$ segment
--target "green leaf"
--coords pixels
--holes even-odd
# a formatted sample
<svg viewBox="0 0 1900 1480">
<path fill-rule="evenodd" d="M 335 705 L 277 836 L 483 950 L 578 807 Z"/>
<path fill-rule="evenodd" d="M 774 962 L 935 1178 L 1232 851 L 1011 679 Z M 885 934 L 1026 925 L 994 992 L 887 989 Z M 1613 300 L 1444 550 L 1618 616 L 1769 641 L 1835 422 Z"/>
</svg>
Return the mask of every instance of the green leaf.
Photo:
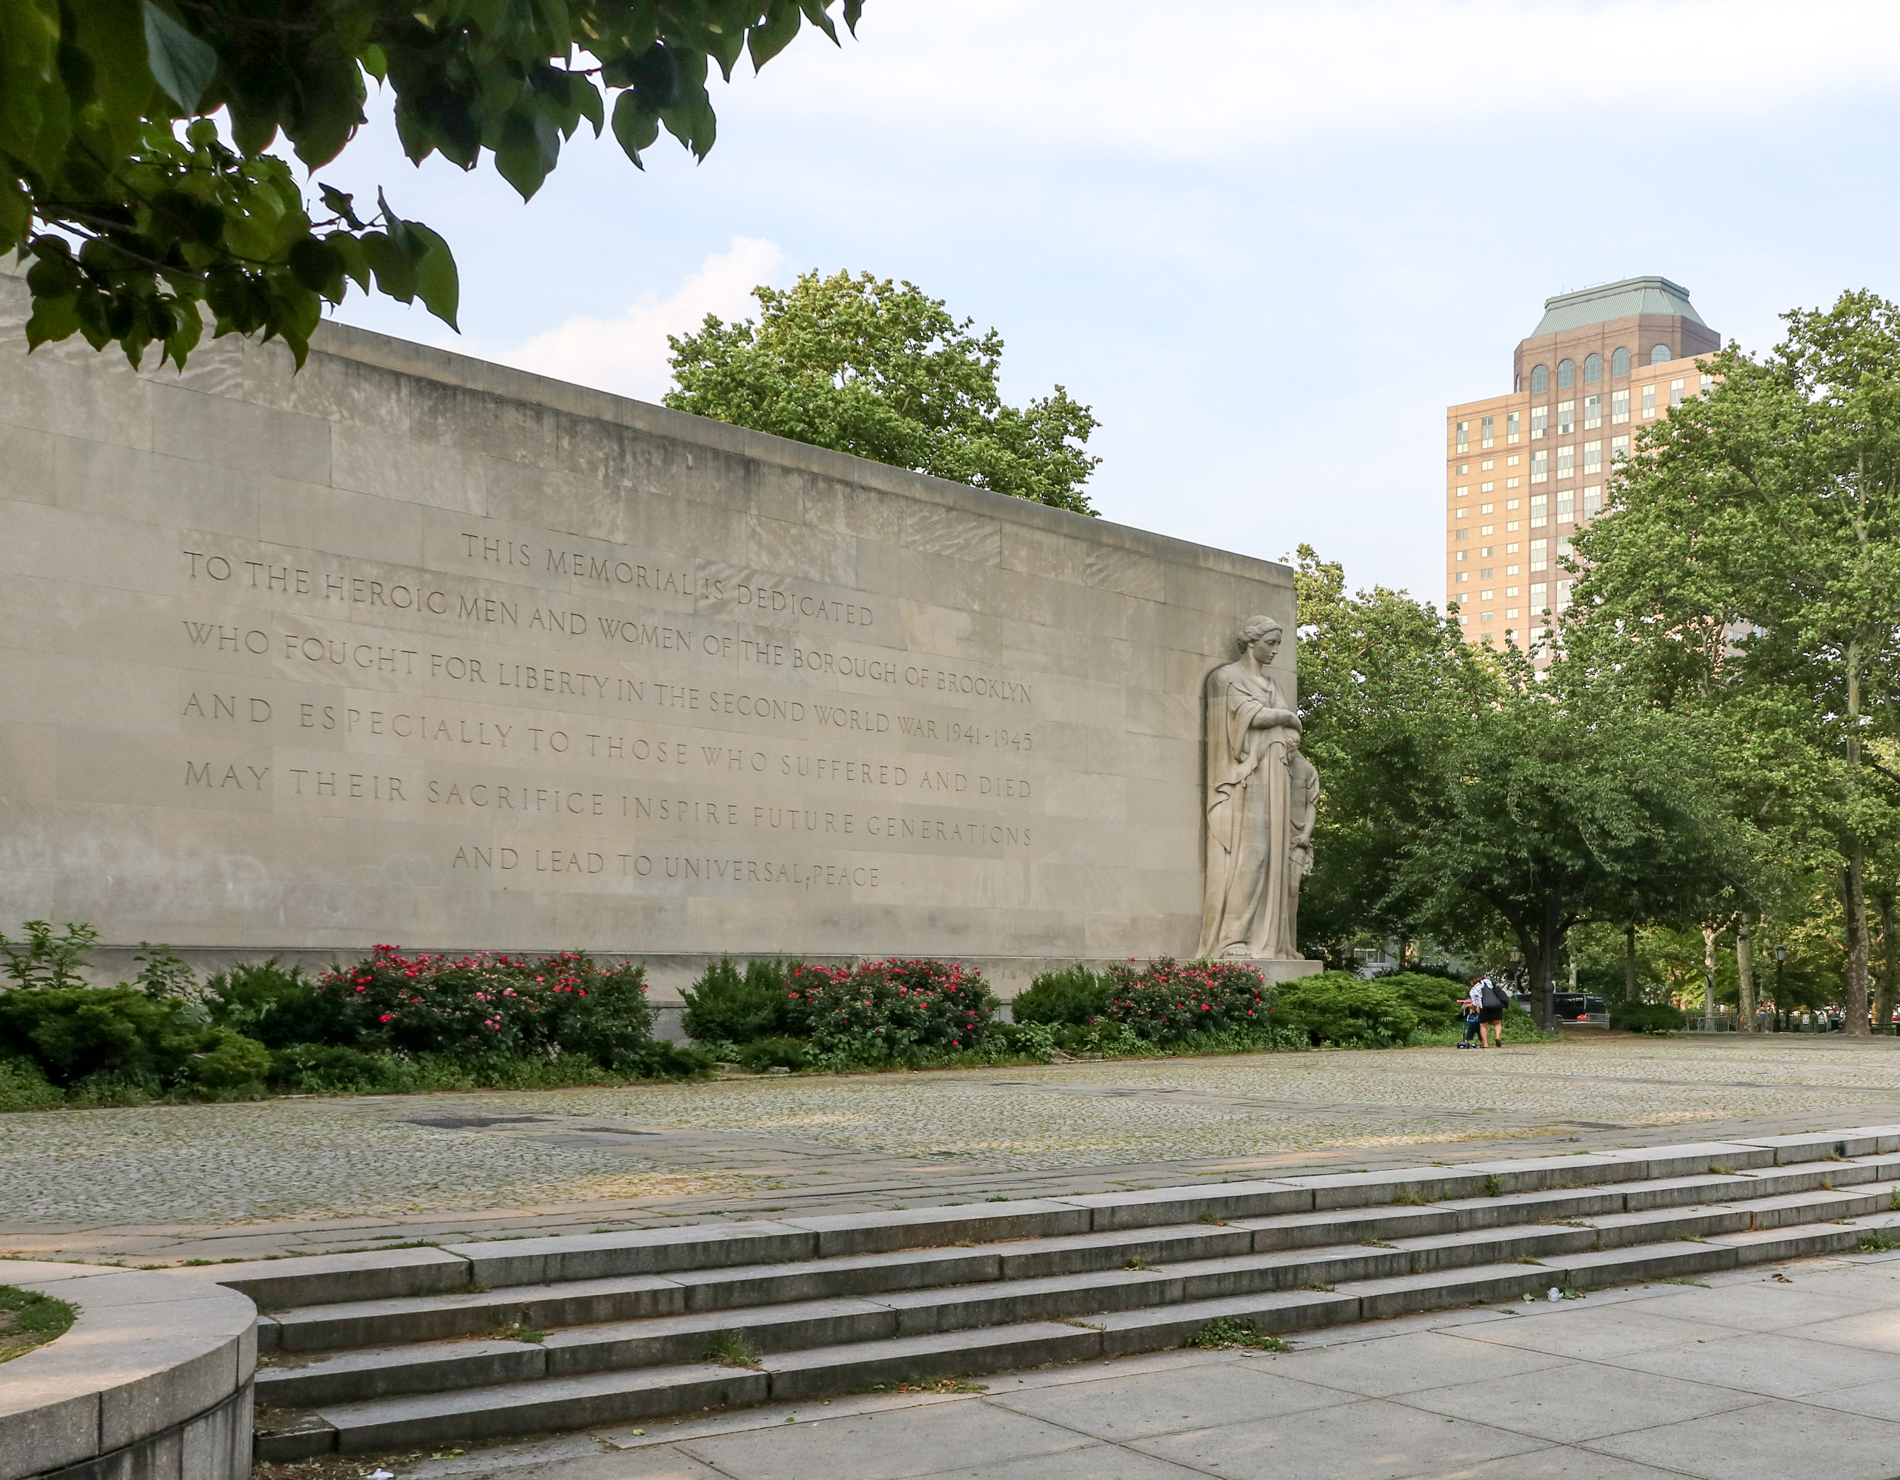
<svg viewBox="0 0 1900 1480">
<path fill-rule="evenodd" d="M 502 119 L 501 140 L 495 150 L 496 168 L 526 201 L 536 193 L 559 157 L 560 138 L 558 130 L 538 107 L 531 112 L 512 111 Z"/>
<path fill-rule="evenodd" d="M 793 40 L 801 26 L 801 12 L 796 0 L 774 0 L 767 10 L 764 22 L 753 27 L 748 34 L 747 45 L 756 72 Z"/>
<path fill-rule="evenodd" d="M 375 276 L 377 287 L 383 293 L 404 303 L 413 301 L 415 285 L 415 266 L 412 259 L 389 234 L 382 232 L 369 232 L 360 239 L 364 259 Z"/>
<path fill-rule="evenodd" d="M 211 46 L 150 0 L 143 0 L 147 63 L 158 86 L 187 114 L 195 113 L 200 99 L 217 71 L 219 58 Z"/>
<path fill-rule="evenodd" d="M 459 333 L 457 318 L 459 307 L 459 273 L 451 251 L 444 239 L 427 226 L 414 221 L 406 223 L 411 233 L 425 244 L 426 249 L 416 263 L 414 279 L 416 294 L 431 313 Z"/>
<path fill-rule="evenodd" d="M 612 118 L 612 129 L 616 139 L 636 167 L 645 169 L 639 154 L 657 140 L 659 129 L 657 114 L 645 109 L 639 96 L 631 88 L 617 95 Z"/>
<path fill-rule="evenodd" d="M 299 283 L 332 302 L 340 302 L 344 294 L 344 264 L 341 255 L 325 240 L 305 236 L 289 249 L 288 265 Z"/>
<path fill-rule="evenodd" d="M 29 351 L 42 343 L 62 340 L 73 334 L 79 327 L 75 298 L 72 294 L 56 297 L 43 297 L 36 294 L 33 303 L 33 311 L 26 324 L 26 333 Z"/>
</svg>

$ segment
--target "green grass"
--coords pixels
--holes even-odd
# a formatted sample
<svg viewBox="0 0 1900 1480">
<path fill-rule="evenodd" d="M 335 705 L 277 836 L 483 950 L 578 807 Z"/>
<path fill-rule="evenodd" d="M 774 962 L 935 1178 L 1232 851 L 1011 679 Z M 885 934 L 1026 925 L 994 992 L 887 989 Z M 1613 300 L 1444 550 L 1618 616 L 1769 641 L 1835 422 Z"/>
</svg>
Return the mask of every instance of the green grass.
<svg viewBox="0 0 1900 1480">
<path fill-rule="evenodd" d="M 1858 1246 L 1861 1252 L 1874 1253 L 1889 1252 L 1900 1247 L 1889 1230 L 1883 1228 L 1869 1229 L 1858 1238 Z"/>
<path fill-rule="evenodd" d="M 545 1342 L 546 1332 L 517 1323 L 497 1330 L 494 1334 L 494 1339 L 514 1341 L 533 1344 L 541 1344 Z"/>
<path fill-rule="evenodd" d="M 725 1331 L 716 1334 L 702 1356 L 702 1360 L 730 1367 L 756 1368 L 760 1366 L 760 1358 L 756 1349 L 742 1332 Z"/>
<path fill-rule="evenodd" d="M 1243 1348 L 1285 1353 L 1293 1349 L 1283 1340 L 1261 1331 L 1248 1319 L 1215 1318 L 1182 1339 L 1182 1347 L 1212 1349 Z"/>
<path fill-rule="evenodd" d="M 76 1315 L 75 1307 L 67 1302 L 9 1286 L 0 1286 L 0 1363 L 20 1356 L 64 1334 L 70 1327 Z"/>
</svg>

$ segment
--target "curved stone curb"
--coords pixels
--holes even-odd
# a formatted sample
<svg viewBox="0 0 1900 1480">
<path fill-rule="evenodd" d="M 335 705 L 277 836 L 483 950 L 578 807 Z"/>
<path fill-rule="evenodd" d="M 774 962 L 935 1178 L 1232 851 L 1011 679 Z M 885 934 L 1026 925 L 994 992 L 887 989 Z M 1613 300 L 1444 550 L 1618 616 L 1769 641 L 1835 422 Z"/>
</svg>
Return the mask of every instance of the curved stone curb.
<svg viewBox="0 0 1900 1480">
<path fill-rule="evenodd" d="M 257 1313 L 249 1297 L 225 1287 L 164 1272 L 130 1272 L 89 1266 L 0 1261 L 0 1282 L 70 1301 L 80 1309 L 71 1330 L 43 1348 L 0 1365 L 0 1480 L 102 1480 L 128 1474 L 151 1480 L 241 1480 L 250 1473 Z"/>
</svg>

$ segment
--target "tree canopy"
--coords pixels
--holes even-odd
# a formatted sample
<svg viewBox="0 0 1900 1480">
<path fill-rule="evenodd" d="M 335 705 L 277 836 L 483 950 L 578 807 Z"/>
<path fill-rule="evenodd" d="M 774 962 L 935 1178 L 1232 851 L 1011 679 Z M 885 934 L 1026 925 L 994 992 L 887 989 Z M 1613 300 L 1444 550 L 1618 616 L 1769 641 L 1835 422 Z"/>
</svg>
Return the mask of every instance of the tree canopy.
<svg viewBox="0 0 1900 1480">
<path fill-rule="evenodd" d="M 1718 750 L 1729 758 L 1734 803 L 1774 830 L 1787 857 L 1831 872 L 1842 901 L 1849 1032 L 1865 1032 L 1869 1002 L 1868 873 L 1871 859 L 1900 840 L 1900 559 L 1900 307 L 1859 291 L 1823 311 L 1790 313 L 1786 341 L 1759 360 L 1732 346 L 1710 360 L 1713 387 L 1646 432 L 1613 488 L 1610 511 L 1576 538 L 1582 574 L 1563 640 L 1596 687 L 1618 686 L 1663 709 L 1708 716 L 1719 729 Z"/>
<path fill-rule="evenodd" d="M 729 324 L 710 314 L 699 333 L 670 337 L 676 388 L 664 398 L 669 407 L 1088 515 L 1095 512 L 1081 488 L 1100 460 L 1084 450 L 1097 423 L 1088 408 L 1073 401 L 1061 385 L 1020 409 L 1003 404 L 997 385 L 1003 341 L 994 329 L 979 335 L 915 285 L 840 272 L 828 278 L 808 272 L 788 290 L 757 286 L 760 318 Z"/>
<path fill-rule="evenodd" d="M 200 303 L 208 307 L 217 336 L 234 332 L 282 338 L 301 364 L 325 303 L 340 304 L 351 286 L 414 302 L 454 326 L 459 282 L 450 246 L 425 224 L 398 216 L 379 189 L 374 209 L 319 181 L 312 204 L 288 160 L 269 151 L 281 141 L 308 172 L 333 162 L 365 122 L 370 80 L 389 98 L 403 149 L 414 163 L 438 153 L 468 171 L 485 155 L 525 200 L 536 192 L 581 124 L 611 132 L 636 166 L 664 128 L 699 159 L 713 147 L 717 123 L 706 83 L 714 67 L 727 79 L 743 54 L 761 68 L 808 23 L 838 41 L 831 0 L 428 0 L 408 6 L 369 0 L 0 0 L 0 246 L 31 255 L 29 346 L 79 333 L 97 350 L 117 342 L 136 366 L 149 345 L 181 366 L 202 332 Z M 842 0 L 841 17 L 854 30 L 863 0 Z"/>
</svg>

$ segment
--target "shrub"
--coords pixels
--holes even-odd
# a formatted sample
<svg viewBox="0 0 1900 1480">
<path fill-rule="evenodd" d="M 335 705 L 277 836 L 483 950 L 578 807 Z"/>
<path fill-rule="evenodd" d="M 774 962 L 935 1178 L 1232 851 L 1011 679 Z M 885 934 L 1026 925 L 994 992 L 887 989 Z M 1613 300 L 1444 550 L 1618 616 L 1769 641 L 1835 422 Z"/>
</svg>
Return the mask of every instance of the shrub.
<svg viewBox="0 0 1900 1480">
<path fill-rule="evenodd" d="M 1670 1005 L 1638 1002 L 1615 1002 L 1610 1005 L 1610 1026 L 1614 1028 L 1655 1035 L 1665 1035 L 1679 1031 L 1684 1027 L 1686 1015 L 1682 1010 Z"/>
<path fill-rule="evenodd" d="M 68 1086 L 92 1075 L 111 1074 L 164 1083 L 180 1078 L 188 1056 L 206 1047 L 205 1025 L 176 1000 L 155 1001 L 137 989 L 125 986 L 106 988 L 35 986 L 0 992 L 0 1052 L 31 1060 L 53 1085 Z"/>
<path fill-rule="evenodd" d="M 4 956 L 6 964 L 0 970 L 17 987 L 77 988 L 85 984 L 79 970 L 90 947 L 97 941 L 98 932 L 90 926 L 68 923 L 57 936 L 50 922 L 28 920 L 24 924 L 25 940 L 15 941 L 0 933 L 0 956 Z"/>
<path fill-rule="evenodd" d="M 1329 971 L 1295 981 L 1277 990 L 1274 1008 L 1285 1023 L 1306 1029 L 1313 1044 L 1352 1047 L 1385 1047 L 1404 1043 L 1418 1025 L 1418 1013 L 1384 981 L 1367 981 L 1350 973 Z"/>
<path fill-rule="evenodd" d="M 455 958 L 427 955 L 406 957 L 394 946 L 377 946 L 370 958 L 320 977 L 316 987 L 336 1027 L 333 1037 L 345 1047 L 480 1058 L 519 1056 L 552 1058 L 563 1052 L 585 1054 L 606 1068 L 638 1061 L 653 1038 L 642 966 L 603 966 L 576 952 L 535 959 L 485 953 Z"/>
<path fill-rule="evenodd" d="M 1111 989 L 1109 978 L 1080 965 L 1060 971 L 1038 974 L 1028 989 L 1018 994 L 1011 1002 L 1011 1019 L 1017 1024 L 1082 1025 L 1106 1015 Z"/>
<path fill-rule="evenodd" d="M 208 1030 L 206 1046 L 190 1056 L 185 1067 L 187 1076 L 193 1084 L 210 1091 L 261 1091 L 272 1066 L 272 1055 L 265 1045 L 228 1027 L 214 1027 Z"/>
<path fill-rule="evenodd" d="M 1107 975 L 1111 990 L 1104 1016 L 1123 1025 L 1143 1040 L 1154 1043 L 1176 1041 L 1196 1034 L 1267 1027 L 1268 1005 L 1264 981 L 1258 969 L 1244 963 L 1202 961 L 1184 965 L 1162 957 L 1138 971 L 1131 965 L 1112 967 Z"/>
<path fill-rule="evenodd" d="M 1462 1016 L 1458 1005 L 1468 989 L 1465 985 L 1434 974 L 1404 972 L 1373 978 L 1378 986 L 1390 990 L 1416 1014 L 1418 1027 L 1427 1031 L 1443 1029 L 1460 1023 Z"/>
<path fill-rule="evenodd" d="M 980 1046 L 993 1030 L 997 1001 L 979 974 L 953 962 L 893 959 L 850 967 L 828 967 L 799 962 L 788 970 L 786 1000 L 791 1029 L 808 1037 L 816 1054 L 843 1062 L 874 1064 L 914 1056 L 918 1051 L 971 1049 Z"/>
<path fill-rule="evenodd" d="M 683 994 L 686 1004 L 682 1026 L 689 1037 L 697 1041 L 742 1044 L 782 1035 L 787 1022 L 786 965 L 774 960 L 751 960 L 742 974 L 728 956 L 710 966 Z"/>
<path fill-rule="evenodd" d="M 64 1097 L 59 1089 L 55 1088 L 33 1060 L 20 1057 L 0 1057 L 0 1113 L 53 1108 L 63 1103 Z"/>
<path fill-rule="evenodd" d="M 780 1036 L 757 1039 L 734 1048 L 734 1061 L 744 1068 L 757 1073 L 775 1067 L 796 1070 L 804 1068 L 810 1055 L 808 1041 L 798 1038 Z"/>
<path fill-rule="evenodd" d="M 338 1002 L 319 992 L 315 981 L 305 976 L 300 967 L 284 969 L 276 956 L 265 961 L 237 964 L 207 978 L 204 984 L 205 1004 L 214 1025 L 234 1028 L 276 1051 L 294 1043 L 330 1043 L 348 1031 L 339 1019 Z"/>
<path fill-rule="evenodd" d="M 996 1045 L 1007 1053 L 1031 1058 L 1044 1063 L 1054 1061 L 1057 1044 L 1056 1029 L 1043 1022 L 995 1024 L 992 1037 Z"/>
</svg>

